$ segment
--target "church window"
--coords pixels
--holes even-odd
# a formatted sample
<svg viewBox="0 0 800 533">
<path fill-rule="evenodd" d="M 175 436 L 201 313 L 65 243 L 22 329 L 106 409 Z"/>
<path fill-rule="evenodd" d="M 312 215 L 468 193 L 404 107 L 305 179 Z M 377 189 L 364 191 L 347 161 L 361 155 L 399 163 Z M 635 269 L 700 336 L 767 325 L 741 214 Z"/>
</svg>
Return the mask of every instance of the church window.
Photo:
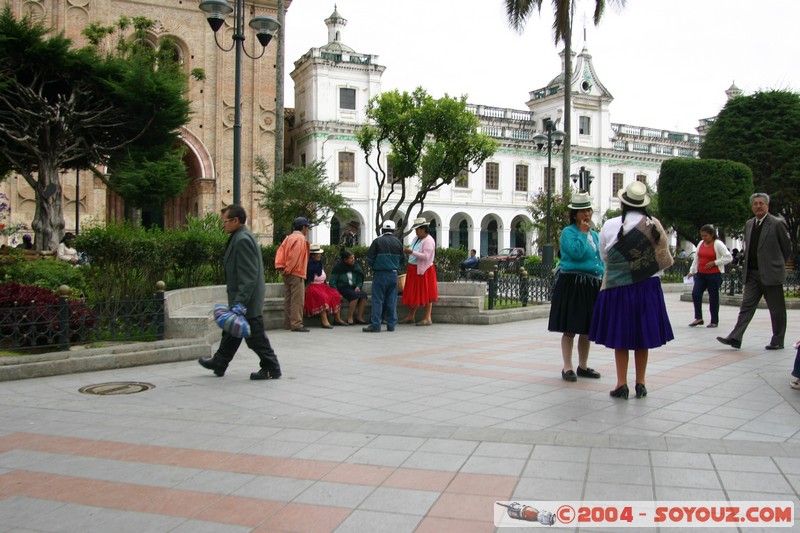
<svg viewBox="0 0 800 533">
<path fill-rule="evenodd" d="M 355 154 L 351 152 L 340 152 L 338 157 L 339 165 L 339 182 L 354 182 L 354 168 Z"/>
<path fill-rule="evenodd" d="M 645 175 L 637 175 L 636 177 L 636 181 L 637 181 L 647 184 L 647 176 Z"/>
<path fill-rule="evenodd" d="M 499 190 L 499 163 L 491 162 L 486 164 L 486 182 L 485 186 L 487 190 Z"/>
<path fill-rule="evenodd" d="M 591 118 L 587 116 L 579 116 L 579 133 L 582 135 L 591 135 Z"/>
<path fill-rule="evenodd" d="M 519 192 L 528 192 L 528 165 L 516 165 L 515 170 L 515 190 Z"/>
<path fill-rule="evenodd" d="M 339 105 L 340 109 L 356 110 L 356 93 L 355 89 L 349 88 L 340 88 L 339 94 L 340 98 L 340 103 Z"/>
</svg>

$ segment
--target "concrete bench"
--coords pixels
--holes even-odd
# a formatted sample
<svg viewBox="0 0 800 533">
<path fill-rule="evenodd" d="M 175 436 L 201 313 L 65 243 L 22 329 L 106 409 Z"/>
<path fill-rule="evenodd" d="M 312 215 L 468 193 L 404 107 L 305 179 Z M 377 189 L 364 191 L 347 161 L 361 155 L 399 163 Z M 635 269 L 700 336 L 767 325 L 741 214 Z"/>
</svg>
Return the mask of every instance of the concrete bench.
<svg viewBox="0 0 800 533">
<path fill-rule="evenodd" d="M 439 300 L 433 305 L 432 319 L 436 323 L 487 324 L 529 319 L 547 315 L 549 305 L 503 310 L 489 311 L 485 309 L 486 286 L 482 283 L 462 283 L 438 282 Z M 211 286 L 168 291 L 165 295 L 165 334 L 167 338 L 205 338 L 210 342 L 218 338 L 219 330 L 212 320 L 214 304 L 227 302 L 225 286 Z M 283 328 L 283 284 L 266 284 L 263 313 L 265 328 L 271 330 Z M 304 323 L 311 327 L 319 327 L 319 316 L 304 319 Z M 398 301 L 398 315 L 401 319 L 409 311 Z M 366 319 L 371 313 L 371 298 L 368 298 L 364 315 Z M 365 282 L 364 289 L 371 296 L 371 282 Z M 342 313 L 346 318 L 346 308 Z M 421 318 L 420 310 L 417 318 Z"/>
</svg>

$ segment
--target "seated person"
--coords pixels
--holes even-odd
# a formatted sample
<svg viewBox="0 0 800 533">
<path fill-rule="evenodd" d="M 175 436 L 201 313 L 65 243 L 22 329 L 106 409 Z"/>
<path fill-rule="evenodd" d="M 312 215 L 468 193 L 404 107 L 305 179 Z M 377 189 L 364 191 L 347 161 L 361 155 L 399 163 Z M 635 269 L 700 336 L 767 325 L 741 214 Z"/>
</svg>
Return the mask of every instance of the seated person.
<svg viewBox="0 0 800 533">
<path fill-rule="evenodd" d="M 352 252 L 345 250 L 340 254 L 340 258 L 332 269 L 332 274 L 330 280 L 330 285 L 336 288 L 343 298 L 349 302 L 349 324 L 367 324 L 363 316 L 367 298 L 367 294 L 363 289 L 364 277 L 364 273 Z"/>
<path fill-rule="evenodd" d="M 29 250 L 33 249 L 32 239 L 30 235 L 29 234 L 25 234 L 24 236 L 23 234 L 22 242 L 16 246 L 16 248 Z"/>
<path fill-rule="evenodd" d="M 322 255 L 323 251 L 318 244 L 312 244 L 310 248 L 310 257 L 308 263 L 306 280 L 308 284 L 305 294 L 304 310 L 307 316 L 320 315 L 323 329 L 334 329 L 330 321 L 327 314 L 333 313 L 335 319 L 334 324 L 344 326 L 349 325 L 340 317 L 341 296 L 337 290 L 326 284 L 326 275 L 322 266 Z"/>
<path fill-rule="evenodd" d="M 460 267 L 462 272 L 467 270 L 474 269 L 478 268 L 479 259 L 476 254 L 476 249 L 471 249 L 469 253 L 469 257 L 464 260 L 460 263 Z"/>
<path fill-rule="evenodd" d="M 71 246 L 74 239 L 74 234 L 67 232 L 65 234 L 57 248 L 56 253 L 58 259 L 68 262 L 73 265 L 77 265 L 79 262 L 79 256 L 77 250 Z"/>
</svg>

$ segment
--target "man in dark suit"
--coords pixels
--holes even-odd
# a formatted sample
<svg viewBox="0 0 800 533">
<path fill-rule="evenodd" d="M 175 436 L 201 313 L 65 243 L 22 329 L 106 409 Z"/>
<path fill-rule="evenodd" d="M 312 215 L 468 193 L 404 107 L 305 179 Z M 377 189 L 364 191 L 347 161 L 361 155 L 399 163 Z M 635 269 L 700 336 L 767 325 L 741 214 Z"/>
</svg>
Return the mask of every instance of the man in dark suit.
<svg viewBox="0 0 800 533">
<path fill-rule="evenodd" d="M 745 247 L 742 253 L 744 260 L 744 278 L 745 282 L 741 306 L 736 325 L 727 337 L 716 337 L 719 342 L 740 349 L 744 333 L 752 318 L 762 295 L 766 300 L 771 319 L 773 336 L 765 349 L 774 350 L 783 349 L 787 318 L 783 285 L 786 279 L 786 264 L 791 254 L 791 244 L 787 228 L 781 219 L 768 213 L 770 197 L 765 193 L 756 193 L 751 196 L 751 207 L 755 217 L 746 222 L 745 231 Z"/>
<path fill-rule="evenodd" d="M 260 370 L 249 375 L 251 380 L 277 379 L 281 377 L 281 371 L 277 356 L 271 346 L 264 329 L 263 320 L 263 310 L 265 290 L 264 269 L 260 246 L 253 235 L 246 227 L 246 212 L 240 205 L 232 204 L 222 212 L 224 231 L 230 235 L 223 260 L 226 281 L 228 304 L 232 309 L 239 303 L 246 308 L 244 315 L 250 327 L 251 333 L 245 340 L 248 347 L 256 353 L 260 360 Z M 199 365 L 213 371 L 215 375 L 222 377 L 243 340 L 223 330 L 221 342 L 213 357 L 199 359 Z"/>
</svg>

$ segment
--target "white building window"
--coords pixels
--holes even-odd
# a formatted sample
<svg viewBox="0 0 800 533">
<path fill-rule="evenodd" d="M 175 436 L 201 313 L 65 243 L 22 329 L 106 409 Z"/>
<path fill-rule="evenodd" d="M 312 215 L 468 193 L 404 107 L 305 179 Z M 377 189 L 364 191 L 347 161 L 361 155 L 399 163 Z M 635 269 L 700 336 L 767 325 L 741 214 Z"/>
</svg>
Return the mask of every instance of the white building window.
<svg viewBox="0 0 800 533">
<path fill-rule="evenodd" d="M 499 163 L 494 162 L 486 163 L 485 171 L 486 175 L 485 188 L 488 190 L 499 190 Z"/>
<path fill-rule="evenodd" d="M 549 189 L 551 193 L 555 193 L 555 188 L 556 184 L 555 180 L 556 176 L 556 170 L 554 166 L 549 168 L 545 167 L 544 172 L 544 190 L 546 193 Z"/>
<path fill-rule="evenodd" d="M 611 193 L 615 196 L 623 187 L 623 173 L 612 173 L 612 189 Z"/>
<path fill-rule="evenodd" d="M 351 152 L 340 152 L 338 157 L 339 165 L 339 182 L 354 182 L 354 170 L 355 154 Z"/>
<path fill-rule="evenodd" d="M 356 90 L 351 88 L 340 88 L 339 93 L 339 105 L 340 109 L 355 110 L 356 108 Z"/>
<path fill-rule="evenodd" d="M 515 191 L 522 192 L 528 192 L 528 165 L 516 165 L 515 170 Z"/>
<path fill-rule="evenodd" d="M 579 116 L 579 134 L 584 135 L 591 135 L 591 118 L 587 116 Z"/>
<path fill-rule="evenodd" d="M 469 184 L 468 172 L 464 169 L 462 169 L 454 180 L 454 188 L 468 188 Z"/>
</svg>

